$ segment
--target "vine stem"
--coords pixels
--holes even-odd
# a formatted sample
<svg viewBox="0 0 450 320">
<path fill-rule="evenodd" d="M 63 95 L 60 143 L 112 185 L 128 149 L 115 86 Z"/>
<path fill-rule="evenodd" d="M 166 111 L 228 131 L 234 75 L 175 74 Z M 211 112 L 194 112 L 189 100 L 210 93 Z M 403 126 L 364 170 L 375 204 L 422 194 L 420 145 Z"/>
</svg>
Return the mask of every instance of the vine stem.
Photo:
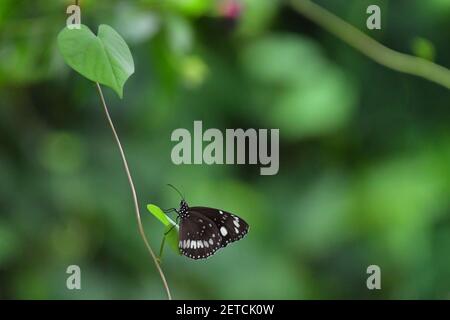
<svg viewBox="0 0 450 320">
<path fill-rule="evenodd" d="M 350 24 L 323 8 L 309 0 L 290 0 L 294 9 L 326 30 L 378 63 L 396 71 L 421 77 L 450 89 L 450 70 L 444 67 L 424 59 L 395 51 L 381 44 Z"/>
<path fill-rule="evenodd" d="M 135 209 L 136 216 L 139 232 L 154 263 L 159 273 L 166 291 L 169 300 L 173 300 L 172 299 L 170 291 L 167 281 L 160 265 L 157 258 L 152 249 L 146 237 L 142 223 L 137 195 L 132 177 L 129 168 L 123 148 L 119 137 L 117 133 L 114 125 L 108 110 L 108 108 L 100 85 L 97 81 L 96 84 L 103 107 L 108 121 L 114 136 L 116 142 L 119 149 L 125 171 L 127 176 L 131 191 Z"/>
</svg>

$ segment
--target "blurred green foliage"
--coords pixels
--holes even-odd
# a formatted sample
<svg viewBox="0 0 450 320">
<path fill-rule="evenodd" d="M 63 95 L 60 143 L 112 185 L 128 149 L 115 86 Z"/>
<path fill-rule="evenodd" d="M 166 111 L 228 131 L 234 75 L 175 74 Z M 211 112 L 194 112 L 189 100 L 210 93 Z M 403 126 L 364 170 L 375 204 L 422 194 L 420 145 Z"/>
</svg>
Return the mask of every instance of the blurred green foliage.
<svg viewBox="0 0 450 320">
<path fill-rule="evenodd" d="M 125 99 L 119 100 L 111 89 L 104 90 L 129 160 L 144 214 L 147 202 L 166 208 L 178 206 L 179 196 L 164 185 L 171 182 L 184 191 L 189 204 L 217 207 L 239 214 L 251 224 L 249 236 L 205 261 L 192 261 L 167 250 L 162 264 L 175 298 L 230 299 L 256 298 L 291 299 L 328 298 L 450 298 L 450 109 L 450 91 L 427 81 L 391 71 L 372 62 L 285 6 L 271 0 L 244 0 L 238 8 L 225 1 L 179 0 L 96 1 L 81 0 L 82 22 L 95 31 L 102 22 L 113 26 L 130 45 L 137 70 L 125 85 Z M 94 85 L 66 67 L 57 49 L 56 38 L 66 21 L 65 7 L 74 1 L 49 1 L 1 0 L 0 13 L 0 298 L 100 299 L 105 298 L 165 298 L 163 286 L 138 234 L 129 190 L 120 159 L 103 114 Z M 444 66 L 450 66 L 450 8 L 448 0 L 319 0 L 315 1 L 393 49 L 429 58 Z M 260 176 L 258 166 L 174 166 L 170 159 L 170 133 L 178 127 L 191 128 L 194 120 L 202 120 L 206 128 L 280 128 L 280 170 L 277 176 Z M 365 30 L 365 10 L 369 4 L 378 4 L 382 7 L 383 30 Z M 149 213 L 142 216 L 153 248 L 157 251 L 165 229 Z M 82 269 L 82 291 L 66 290 L 66 268 L 75 263 Z M 382 291 L 366 290 L 366 268 L 375 263 L 382 269 Z"/>
</svg>

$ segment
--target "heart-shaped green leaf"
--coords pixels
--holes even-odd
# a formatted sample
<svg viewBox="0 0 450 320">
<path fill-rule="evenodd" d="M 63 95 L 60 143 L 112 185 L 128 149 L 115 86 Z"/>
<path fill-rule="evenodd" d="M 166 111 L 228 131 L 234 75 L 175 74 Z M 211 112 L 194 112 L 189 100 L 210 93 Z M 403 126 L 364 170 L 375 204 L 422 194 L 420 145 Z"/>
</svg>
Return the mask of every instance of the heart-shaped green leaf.
<svg viewBox="0 0 450 320">
<path fill-rule="evenodd" d="M 123 87 L 126 81 L 134 72 L 134 64 L 132 56 L 128 46 L 121 36 L 112 28 L 106 25 L 100 25 L 97 37 L 86 25 L 81 25 L 80 29 L 70 29 L 66 27 L 58 34 L 58 47 L 66 63 L 76 71 L 88 79 L 100 83 L 109 87 L 116 91 L 121 99 L 123 95 Z"/>
<path fill-rule="evenodd" d="M 165 239 L 169 244 L 169 245 L 176 253 L 180 254 L 179 247 L 179 238 L 178 225 L 169 217 L 157 206 L 152 204 L 148 204 L 147 207 L 148 211 L 154 215 L 165 227 L 164 229 Z"/>
</svg>

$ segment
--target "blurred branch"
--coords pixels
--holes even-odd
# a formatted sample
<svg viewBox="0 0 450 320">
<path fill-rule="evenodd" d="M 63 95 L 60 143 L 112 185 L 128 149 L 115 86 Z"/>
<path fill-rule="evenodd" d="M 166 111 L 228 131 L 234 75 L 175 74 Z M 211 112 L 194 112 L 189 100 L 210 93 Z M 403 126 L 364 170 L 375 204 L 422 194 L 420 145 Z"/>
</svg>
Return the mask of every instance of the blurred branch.
<svg viewBox="0 0 450 320">
<path fill-rule="evenodd" d="M 119 149 L 125 170 L 129 183 L 133 198 L 138 226 L 139 232 L 154 262 L 162 280 L 168 296 L 169 300 L 172 300 L 171 295 L 169 287 L 164 274 L 159 263 L 159 261 L 155 255 L 146 237 L 141 220 L 139 205 L 133 181 L 128 165 L 125 154 L 122 147 L 120 140 L 116 131 L 112 120 L 109 113 L 103 94 L 100 84 L 97 82 L 96 84 L 106 116 L 110 126 Z"/>
<path fill-rule="evenodd" d="M 391 49 L 381 44 L 365 34 L 355 27 L 309 0 L 290 0 L 294 9 L 317 24 L 359 51 L 380 64 L 397 71 L 421 77 L 441 85 L 450 90 L 450 70 L 442 66 L 421 58 L 401 53 Z"/>
</svg>

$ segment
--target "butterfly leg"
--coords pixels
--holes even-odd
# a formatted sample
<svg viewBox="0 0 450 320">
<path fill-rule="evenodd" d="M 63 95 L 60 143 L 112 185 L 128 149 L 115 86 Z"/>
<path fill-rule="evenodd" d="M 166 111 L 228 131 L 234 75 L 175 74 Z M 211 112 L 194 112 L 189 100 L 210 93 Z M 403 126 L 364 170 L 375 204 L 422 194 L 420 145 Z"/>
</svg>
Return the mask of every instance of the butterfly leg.
<svg viewBox="0 0 450 320">
<path fill-rule="evenodd" d="M 164 233 L 164 237 L 168 235 L 172 230 L 175 226 L 176 225 L 172 225 L 172 226 L 169 230 Z"/>
<path fill-rule="evenodd" d="M 165 236 L 170 233 L 175 226 L 179 224 L 180 215 L 179 217 L 178 215 L 176 218 L 176 225 L 172 225 L 172 226 L 169 230 L 164 233 L 164 237 Z"/>
</svg>

